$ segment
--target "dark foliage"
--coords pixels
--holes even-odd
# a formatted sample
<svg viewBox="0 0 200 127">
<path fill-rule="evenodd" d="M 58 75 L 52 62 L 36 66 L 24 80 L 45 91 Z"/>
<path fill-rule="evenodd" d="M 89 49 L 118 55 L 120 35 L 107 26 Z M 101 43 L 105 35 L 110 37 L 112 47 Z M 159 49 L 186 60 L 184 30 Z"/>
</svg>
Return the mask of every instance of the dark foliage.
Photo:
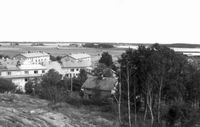
<svg viewBox="0 0 200 127">
<path fill-rule="evenodd" d="M 83 45 L 83 47 L 92 48 L 113 48 L 115 47 L 111 44 L 101 43 L 87 43 Z"/>
<path fill-rule="evenodd" d="M 1 78 L 0 79 L 0 93 L 9 92 L 14 92 L 16 90 L 16 86 L 9 80 Z"/>
<path fill-rule="evenodd" d="M 112 56 L 107 52 L 103 52 L 101 57 L 99 61 L 99 63 L 105 64 L 107 67 L 111 67 L 113 64 Z"/>
<path fill-rule="evenodd" d="M 50 60 L 53 61 L 59 61 L 57 62 L 61 63 L 61 58 L 63 57 L 59 56 L 55 56 L 57 57 L 50 55 Z"/>
<path fill-rule="evenodd" d="M 33 94 L 34 92 L 34 82 L 32 81 L 28 81 L 25 85 L 25 93 L 28 94 Z"/>
</svg>

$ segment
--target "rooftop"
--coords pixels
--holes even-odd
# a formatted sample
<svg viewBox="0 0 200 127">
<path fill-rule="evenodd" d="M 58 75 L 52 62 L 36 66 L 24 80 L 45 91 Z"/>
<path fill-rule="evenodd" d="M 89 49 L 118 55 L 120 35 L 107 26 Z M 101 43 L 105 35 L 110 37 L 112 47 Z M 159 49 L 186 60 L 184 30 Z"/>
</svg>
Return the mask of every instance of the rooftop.
<svg viewBox="0 0 200 127">
<path fill-rule="evenodd" d="M 30 53 L 21 53 L 21 55 L 28 58 L 33 57 L 39 57 L 48 56 L 50 55 L 44 52 L 32 52 Z"/>
<path fill-rule="evenodd" d="M 117 79 L 108 77 L 104 77 L 103 79 L 97 79 L 97 77 L 89 77 L 85 82 L 82 87 L 82 88 L 91 89 L 96 89 L 101 90 L 108 91 L 112 90 L 115 86 L 116 82 L 117 84 Z"/>
<path fill-rule="evenodd" d="M 62 68 L 77 68 L 84 67 L 82 68 L 86 67 L 90 67 L 91 65 L 91 61 L 84 61 L 86 60 L 80 61 L 74 61 L 62 59 L 61 62 L 62 60 L 62 66 L 61 64 Z"/>
<path fill-rule="evenodd" d="M 78 54 L 74 54 L 68 55 L 71 57 L 75 59 L 81 59 L 91 57 L 89 54 L 84 53 L 80 53 Z"/>
</svg>

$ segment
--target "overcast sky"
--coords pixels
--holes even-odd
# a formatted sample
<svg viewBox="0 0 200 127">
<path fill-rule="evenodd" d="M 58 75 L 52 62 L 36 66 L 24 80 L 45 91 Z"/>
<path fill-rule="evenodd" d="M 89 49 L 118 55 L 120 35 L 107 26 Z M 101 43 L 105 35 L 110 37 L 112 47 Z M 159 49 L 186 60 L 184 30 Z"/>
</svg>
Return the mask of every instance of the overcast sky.
<svg viewBox="0 0 200 127">
<path fill-rule="evenodd" d="M 138 43 L 198 43 L 200 44 L 200 0 L 0 0 L 0 41 L 63 41 L 96 42 L 115 42 Z"/>
</svg>

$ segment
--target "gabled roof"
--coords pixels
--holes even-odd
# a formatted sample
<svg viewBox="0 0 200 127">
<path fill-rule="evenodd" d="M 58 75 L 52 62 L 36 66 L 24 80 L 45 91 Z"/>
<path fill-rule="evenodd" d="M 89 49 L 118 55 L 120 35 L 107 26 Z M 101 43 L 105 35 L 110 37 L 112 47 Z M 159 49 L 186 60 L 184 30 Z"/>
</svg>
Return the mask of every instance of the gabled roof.
<svg viewBox="0 0 200 127">
<path fill-rule="evenodd" d="M 90 58 L 90 55 L 86 54 L 82 54 L 84 53 L 80 54 L 76 54 L 68 55 L 64 57 L 61 59 L 62 65 L 61 64 L 62 68 L 76 68 L 87 67 L 91 66 L 91 62 L 90 60 L 88 61 L 89 60 L 84 60 L 84 58 Z"/>
<path fill-rule="evenodd" d="M 33 52 L 31 53 L 22 53 L 18 55 L 21 55 L 27 58 L 38 57 L 48 56 L 50 55 L 44 52 Z"/>
<path fill-rule="evenodd" d="M 80 53 L 76 54 L 66 55 L 74 59 L 78 59 L 76 60 L 81 59 L 92 57 L 88 54 L 84 53 Z"/>
<path fill-rule="evenodd" d="M 89 67 L 91 66 L 91 61 L 67 61 L 61 60 L 62 64 L 61 65 L 62 68 L 81 68 L 84 67 L 82 68 Z"/>
<path fill-rule="evenodd" d="M 111 91 L 115 86 L 117 82 L 117 79 L 108 77 L 104 77 L 103 79 L 97 79 L 97 77 L 89 77 L 82 86 L 82 88 L 87 89 L 94 89 L 106 91 Z"/>
</svg>

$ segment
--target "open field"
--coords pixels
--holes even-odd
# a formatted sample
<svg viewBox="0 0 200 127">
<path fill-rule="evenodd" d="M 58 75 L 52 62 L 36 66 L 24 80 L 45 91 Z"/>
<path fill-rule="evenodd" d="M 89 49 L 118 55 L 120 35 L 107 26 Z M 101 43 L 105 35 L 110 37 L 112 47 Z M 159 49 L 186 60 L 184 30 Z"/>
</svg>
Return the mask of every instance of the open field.
<svg viewBox="0 0 200 127">
<path fill-rule="evenodd" d="M 98 60 L 103 52 L 110 52 L 108 53 L 112 55 L 114 61 L 118 59 L 120 56 L 125 50 L 123 49 L 111 48 L 113 49 L 98 49 L 92 48 L 74 47 L 65 47 L 65 46 L 57 48 L 59 47 L 56 46 L 12 46 L 1 46 L 0 49 L 0 54 L 8 55 L 8 56 L 12 57 L 22 52 L 33 51 L 42 51 L 52 54 L 50 55 L 59 56 L 63 56 L 72 53 L 86 53 L 92 56 L 92 62 L 94 62 Z"/>
</svg>

